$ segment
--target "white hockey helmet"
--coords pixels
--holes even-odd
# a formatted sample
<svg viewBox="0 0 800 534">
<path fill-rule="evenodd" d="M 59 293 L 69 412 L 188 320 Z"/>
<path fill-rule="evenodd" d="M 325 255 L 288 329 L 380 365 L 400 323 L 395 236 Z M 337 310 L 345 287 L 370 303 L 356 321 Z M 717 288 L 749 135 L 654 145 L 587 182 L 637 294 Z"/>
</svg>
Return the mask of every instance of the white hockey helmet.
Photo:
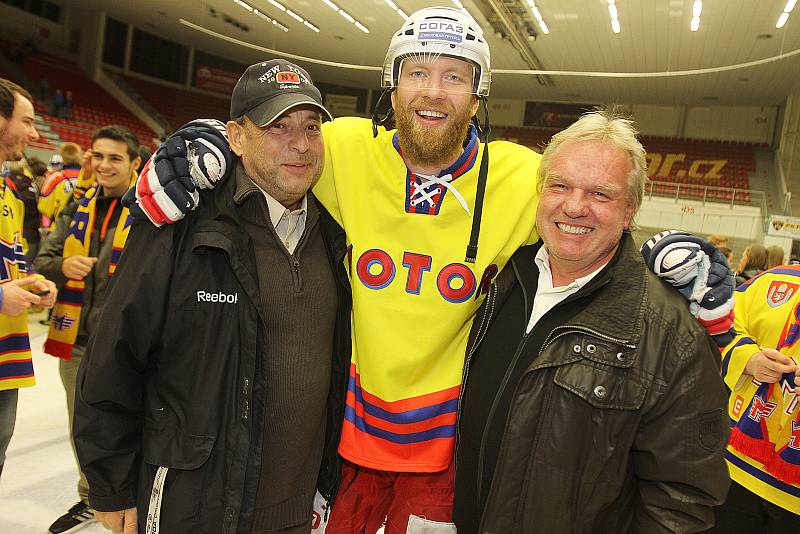
<svg viewBox="0 0 800 534">
<path fill-rule="evenodd" d="M 397 86 L 402 60 L 407 57 L 414 56 L 440 55 L 469 61 L 474 67 L 473 91 L 477 96 L 488 97 L 491 82 L 490 61 L 490 52 L 482 31 L 475 20 L 465 11 L 448 7 L 429 7 L 421 9 L 410 15 L 392 39 L 383 65 L 382 80 L 382 88 L 393 88 Z"/>
</svg>

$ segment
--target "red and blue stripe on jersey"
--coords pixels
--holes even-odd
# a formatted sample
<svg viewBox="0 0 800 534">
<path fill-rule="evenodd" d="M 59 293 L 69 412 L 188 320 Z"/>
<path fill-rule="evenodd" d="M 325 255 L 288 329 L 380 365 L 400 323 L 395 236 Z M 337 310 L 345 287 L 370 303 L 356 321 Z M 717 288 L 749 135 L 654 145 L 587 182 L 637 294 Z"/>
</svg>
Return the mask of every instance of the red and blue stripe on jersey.
<svg viewBox="0 0 800 534">
<path fill-rule="evenodd" d="M 457 408 L 461 385 L 436 392 L 391 402 L 385 401 L 363 389 L 355 365 L 351 364 L 346 402 L 343 434 L 357 434 L 360 452 L 373 451 L 372 458 L 381 458 L 385 466 L 376 465 L 372 466 L 391 470 L 396 464 L 407 465 L 409 458 L 435 458 L 449 455 L 455 445 Z M 427 465 L 418 467 L 434 471 L 441 470 L 441 466 L 431 466 Z"/>
</svg>

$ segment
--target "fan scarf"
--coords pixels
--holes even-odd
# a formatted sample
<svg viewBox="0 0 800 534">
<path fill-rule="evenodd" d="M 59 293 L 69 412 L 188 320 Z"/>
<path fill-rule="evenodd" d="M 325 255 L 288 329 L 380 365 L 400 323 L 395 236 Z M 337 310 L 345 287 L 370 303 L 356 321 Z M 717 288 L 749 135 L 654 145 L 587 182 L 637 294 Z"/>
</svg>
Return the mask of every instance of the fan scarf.
<svg viewBox="0 0 800 534">
<path fill-rule="evenodd" d="M 16 316 L 0 314 L 0 391 L 33 386 L 35 382 L 28 332 L 28 313 L 22 313 Z M 6 178 L 0 177 L 0 216 L 0 255 L 3 260 L 0 264 L 0 284 L 27 276 L 27 269 L 24 256 L 22 233 L 22 223 L 24 211 L 23 204 L 16 195 L 16 188 L 13 182 Z"/>
<path fill-rule="evenodd" d="M 762 464 L 765 471 L 777 479 L 788 484 L 800 485 L 800 397 L 789 392 L 794 386 L 794 373 L 787 373 L 775 384 L 762 383 L 751 378 L 750 383 L 734 389 L 731 408 L 735 423 L 732 429 L 729 445 L 738 452 Z M 740 295 L 750 290 L 766 300 L 764 312 L 768 313 L 775 332 L 781 334 L 765 343 L 766 339 L 741 333 L 724 353 L 723 366 L 724 372 L 730 354 L 737 348 L 745 349 L 756 345 L 755 340 L 761 341 L 760 346 L 771 346 L 797 363 L 800 356 L 800 302 L 797 298 L 800 270 L 783 266 L 766 272 L 742 285 L 737 291 Z M 749 311 L 752 322 L 757 315 L 751 303 Z M 787 305 L 789 313 L 781 313 L 780 305 Z M 747 351 L 751 353 L 757 349 L 751 348 Z"/>
<path fill-rule="evenodd" d="M 83 279 L 79 280 L 69 279 L 58 294 L 58 299 L 53 310 L 48 337 L 43 349 L 45 353 L 67 360 L 71 359 L 73 346 L 77 337 L 79 329 L 85 283 Z M 89 256 L 90 243 L 95 225 L 96 201 L 102 187 L 98 184 L 91 187 L 79 202 L 79 206 L 70 225 L 64 244 L 63 258 L 77 255 Z M 129 212 L 128 208 L 123 206 L 113 239 L 113 249 L 108 268 L 109 277 L 113 276 L 130 229 L 128 222 Z M 109 208 L 109 214 L 117 207 L 113 203 Z M 136 173 L 134 171 L 131 184 L 135 183 Z"/>
</svg>

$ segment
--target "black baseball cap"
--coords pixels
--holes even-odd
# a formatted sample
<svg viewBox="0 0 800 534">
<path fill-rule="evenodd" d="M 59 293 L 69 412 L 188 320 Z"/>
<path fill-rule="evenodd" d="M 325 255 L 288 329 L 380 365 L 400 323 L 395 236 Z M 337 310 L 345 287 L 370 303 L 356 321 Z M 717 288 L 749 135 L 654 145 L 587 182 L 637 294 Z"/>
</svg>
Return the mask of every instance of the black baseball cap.
<svg viewBox="0 0 800 534">
<path fill-rule="evenodd" d="M 323 105 L 320 91 L 315 87 L 309 74 L 301 67 L 282 59 L 276 59 L 250 65 L 238 81 L 232 93 L 230 113 L 232 120 L 245 115 L 257 125 L 261 127 L 267 126 L 291 108 L 301 105 L 311 105 L 321 112 L 323 119 L 333 120 L 331 114 Z"/>
</svg>

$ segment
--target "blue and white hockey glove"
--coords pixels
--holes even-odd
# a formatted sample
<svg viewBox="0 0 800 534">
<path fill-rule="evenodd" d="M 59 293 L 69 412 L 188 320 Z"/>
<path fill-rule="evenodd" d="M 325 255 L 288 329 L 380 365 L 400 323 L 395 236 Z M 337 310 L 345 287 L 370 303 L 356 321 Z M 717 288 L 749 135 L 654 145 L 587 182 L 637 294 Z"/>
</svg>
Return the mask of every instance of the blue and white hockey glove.
<svg viewBox="0 0 800 534">
<path fill-rule="evenodd" d="M 723 253 L 709 242 L 692 234 L 676 230 L 668 230 L 655 235 L 642 244 L 641 252 L 645 262 L 650 270 L 673 286 L 690 301 L 690 311 L 709 332 L 719 345 L 723 346 L 732 339 L 734 276 Z"/>
<path fill-rule="evenodd" d="M 160 146 L 144 166 L 135 187 L 126 194 L 123 200 L 135 217 L 148 219 L 157 226 L 175 223 L 197 206 L 199 199 L 198 189 L 213 189 L 233 169 L 233 155 L 229 147 L 224 123 L 215 119 L 199 119 L 190 122 L 180 128 Z"/>
</svg>

